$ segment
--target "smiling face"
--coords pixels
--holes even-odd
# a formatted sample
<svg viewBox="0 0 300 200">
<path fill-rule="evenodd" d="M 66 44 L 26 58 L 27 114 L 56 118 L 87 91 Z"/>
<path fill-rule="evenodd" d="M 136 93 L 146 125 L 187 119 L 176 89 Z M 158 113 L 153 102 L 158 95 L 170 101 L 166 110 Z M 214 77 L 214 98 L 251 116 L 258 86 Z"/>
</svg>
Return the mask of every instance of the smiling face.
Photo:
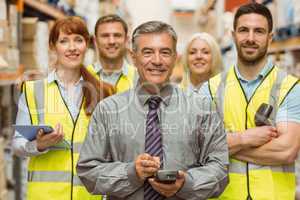
<svg viewBox="0 0 300 200">
<path fill-rule="evenodd" d="M 82 35 L 73 33 L 71 34 L 67 34 L 63 32 L 60 31 L 59 34 L 58 40 L 57 40 L 53 49 L 56 52 L 57 56 L 57 63 L 59 67 L 62 67 L 72 69 L 79 68 L 82 64 L 87 47 L 87 43 L 85 39 Z"/>
<path fill-rule="evenodd" d="M 145 83 L 154 85 L 161 88 L 164 84 L 168 83 L 169 79 L 175 64 L 177 54 L 172 36 L 167 33 L 148 33 L 146 34 L 141 34 L 136 40 L 137 47 L 133 53 L 132 56 L 134 63 L 138 70 L 139 75 L 141 84 Z"/>
<path fill-rule="evenodd" d="M 239 17 L 235 31 L 233 32 L 233 36 L 237 48 L 239 60 L 244 63 L 257 63 L 266 58 L 268 47 L 272 40 L 272 34 L 268 28 L 268 23 L 267 19 L 263 16 L 255 13 L 245 14 Z"/>
<path fill-rule="evenodd" d="M 208 44 L 204 40 L 197 38 L 196 37 L 191 43 L 188 49 L 187 59 L 188 67 L 190 71 L 191 74 L 198 76 L 202 76 L 204 77 L 209 76 L 212 70 L 212 53 L 210 48 Z"/>
<path fill-rule="evenodd" d="M 119 59 L 123 59 L 124 56 L 126 52 L 127 37 L 124 29 L 122 24 L 119 22 L 108 22 L 106 23 L 100 24 L 97 29 L 96 37 L 95 40 L 99 53 L 99 57 L 102 59 L 106 59 L 110 61 L 118 60 Z"/>
</svg>

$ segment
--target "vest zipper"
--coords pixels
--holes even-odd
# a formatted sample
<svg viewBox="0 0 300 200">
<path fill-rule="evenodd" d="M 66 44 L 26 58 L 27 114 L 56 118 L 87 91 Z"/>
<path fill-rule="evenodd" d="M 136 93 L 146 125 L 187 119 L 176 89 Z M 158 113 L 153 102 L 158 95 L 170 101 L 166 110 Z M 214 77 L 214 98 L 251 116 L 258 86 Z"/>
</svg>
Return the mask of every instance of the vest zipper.
<svg viewBox="0 0 300 200">
<path fill-rule="evenodd" d="M 246 166 L 246 171 L 247 185 L 247 196 L 246 200 L 252 200 L 252 198 L 250 193 L 250 189 L 249 174 L 249 164 L 247 161 Z"/>
<path fill-rule="evenodd" d="M 70 200 L 73 200 L 73 188 L 74 182 L 73 184 L 74 178 L 74 157 L 73 152 L 74 152 L 73 148 L 73 144 L 74 134 L 77 122 L 78 119 L 83 105 L 83 97 L 82 99 L 79 111 L 75 120 L 75 122 L 68 107 L 62 95 L 58 85 L 58 83 L 55 79 L 55 82 L 59 91 L 59 92 L 64 104 L 68 111 L 69 115 L 71 118 L 73 125 L 71 141 L 71 187 Z"/>
<path fill-rule="evenodd" d="M 239 80 L 235 69 L 234 68 L 234 73 L 237 81 L 239 84 L 242 91 L 244 95 L 245 100 L 247 103 L 245 110 L 245 115 L 246 113 L 245 120 L 245 130 L 249 129 L 248 128 L 247 121 L 248 123 L 248 115 L 247 113 L 248 107 L 252 99 L 252 98 L 255 94 L 257 90 L 268 76 L 273 70 L 274 69 L 274 65 L 272 68 L 263 79 L 256 88 L 252 95 L 248 100 L 244 90 Z M 250 190 L 249 170 L 249 164 L 250 163 L 246 162 L 246 173 L 247 191 L 247 195 L 246 200 L 252 200 L 253 198 L 251 197 Z"/>
<path fill-rule="evenodd" d="M 246 200 L 252 200 L 252 198 L 250 192 L 250 187 L 249 172 L 249 164 L 250 163 L 246 162 L 246 175 L 247 191 L 247 195 Z M 247 111 L 249 103 L 248 101 L 247 103 L 245 115 L 246 114 L 245 120 L 246 118 L 245 127 L 247 131 L 248 128 L 247 124 L 248 118 Z"/>
</svg>

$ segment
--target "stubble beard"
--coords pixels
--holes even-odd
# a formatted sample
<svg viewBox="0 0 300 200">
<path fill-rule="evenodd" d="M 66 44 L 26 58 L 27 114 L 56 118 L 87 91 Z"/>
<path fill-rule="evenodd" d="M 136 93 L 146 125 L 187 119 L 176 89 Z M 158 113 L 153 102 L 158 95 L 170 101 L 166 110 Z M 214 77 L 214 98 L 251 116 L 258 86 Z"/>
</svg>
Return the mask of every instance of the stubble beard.
<svg viewBox="0 0 300 200">
<path fill-rule="evenodd" d="M 106 53 L 99 52 L 99 58 L 106 61 L 107 62 L 111 63 L 115 63 L 123 59 L 124 59 L 124 58 L 126 54 L 126 49 L 122 49 L 116 56 L 112 57 L 106 55 Z"/>
<path fill-rule="evenodd" d="M 259 49 L 259 51 L 256 56 L 252 57 L 250 57 L 246 55 L 243 52 L 241 45 L 240 44 L 237 50 L 238 50 L 238 57 L 239 61 L 245 65 L 246 66 L 254 66 L 258 63 L 259 63 L 266 58 L 267 51 L 268 47 L 268 45 L 265 45 L 263 48 Z"/>
</svg>

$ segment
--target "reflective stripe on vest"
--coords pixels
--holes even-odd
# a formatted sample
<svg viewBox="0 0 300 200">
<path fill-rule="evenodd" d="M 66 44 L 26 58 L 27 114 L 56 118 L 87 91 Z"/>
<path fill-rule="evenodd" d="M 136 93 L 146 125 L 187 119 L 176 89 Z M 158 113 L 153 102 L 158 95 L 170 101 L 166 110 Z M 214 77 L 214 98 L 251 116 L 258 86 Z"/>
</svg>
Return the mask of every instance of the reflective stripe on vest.
<svg viewBox="0 0 300 200">
<path fill-rule="evenodd" d="M 74 200 L 89 199 L 102 199 L 102 197 L 98 195 L 91 195 L 80 182 L 76 174 L 76 164 L 78 160 L 80 150 L 86 134 L 89 120 L 89 116 L 86 115 L 83 106 L 84 102 L 82 102 L 77 118 L 73 119 L 60 93 L 57 82 L 48 83 L 47 78 L 42 81 L 34 81 L 26 82 L 25 87 L 26 98 L 31 118 L 32 124 L 46 124 L 54 127 L 58 122 L 63 125 L 64 134 L 64 138 L 72 144 L 72 148 L 70 149 L 49 150 L 47 153 L 31 157 L 28 168 L 29 173 L 28 192 L 27 200 L 50 200 L 54 199 L 59 200 L 66 200 L 70 199 Z"/>
<path fill-rule="evenodd" d="M 275 172 L 285 172 L 294 173 L 295 169 L 294 165 L 275 166 L 273 166 L 258 165 L 250 163 L 249 163 L 249 170 L 270 170 L 270 169 Z M 246 170 L 245 163 L 237 160 L 231 160 L 229 171 L 229 173 L 246 174 Z"/>
<path fill-rule="evenodd" d="M 62 171 L 30 171 L 32 172 L 28 172 L 28 182 L 70 182 L 71 178 L 72 178 L 70 172 Z M 74 174 L 73 179 L 73 185 L 76 186 L 82 186 L 82 184 L 78 176 Z"/>
<path fill-rule="evenodd" d="M 135 72 L 135 68 L 133 66 L 129 65 L 128 66 L 128 75 L 126 76 L 122 74 L 117 82 L 116 86 L 116 92 L 118 93 L 123 92 L 131 88 L 133 88 L 134 84 Z M 86 69 L 92 74 L 99 80 L 100 80 L 100 76 L 99 75 L 95 70 L 94 66 L 92 65 L 88 65 Z"/>
<path fill-rule="evenodd" d="M 275 113 L 272 117 L 274 122 L 276 113 L 278 106 L 282 103 L 289 92 L 298 82 L 296 78 L 286 74 L 274 66 L 256 89 L 252 97 L 248 101 L 237 77 L 234 67 L 232 66 L 228 72 L 219 75 L 209 80 L 209 91 L 220 112 L 223 114 L 225 127 L 228 132 L 241 132 L 249 128 L 255 127 L 254 117 L 257 110 L 261 103 L 268 103 L 273 105 Z M 229 176 L 230 182 L 229 184 L 219 199 L 245 200 L 248 194 L 247 187 L 247 182 L 249 182 L 249 191 L 253 200 L 286 199 L 294 199 L 295 191 L 295 182 L 294 165 L 266 166 L 243 162 L 230 158 Z"/>
</svg>

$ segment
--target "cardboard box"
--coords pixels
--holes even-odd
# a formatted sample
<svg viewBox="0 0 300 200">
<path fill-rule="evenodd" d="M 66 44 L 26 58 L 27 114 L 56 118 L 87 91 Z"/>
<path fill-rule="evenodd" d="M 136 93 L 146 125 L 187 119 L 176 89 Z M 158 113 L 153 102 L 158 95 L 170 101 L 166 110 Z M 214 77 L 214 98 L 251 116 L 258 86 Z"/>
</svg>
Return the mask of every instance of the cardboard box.
<svg viewBox="0 0 300 200">
<path fill-rule="evenodd" d="M 8 47 L 8 30 L 7 21 L 5 20 L 0 20 L 0 55 L 4 56 L 5 55 L 6 55 Z"/>
<path fill-rule="evenodd" d="M 21 46 L 20 51 L 21 49 L 21 53 L 36 53 L 36 41 L 34 40 L 23 40 Z"/>
<path fill-rule="evenodd" d="M 5 56 L 0 55 L 0 69 L 7 68 L 9 67 L 9 65 L 7 61 L 4 57 Z"/>
<path fill-rule="evenodd" d="M 18 22 L 18 15 L 17 6 L 13 4 L 10 4 L 9 7 L 9 24 L 12 25 L 12 24 L 16 25 Z"/>
<path fill-rule="evenodd" d="M 17 48 L 18 46 L 18 29 L 17 24 L 11 24 L 9 27 L 9 32 L 8 37 L 9 35 L 8 39 L 9 43 L 9 47 L 13 48 Z"/>
<path fill-rule="evenodd" d="M 6 1 L 2 0 L 0 0 L 0 20 L 6 20 L 7 18 L 7 7 L 6 9 L 7 5 L 6 7 Z"/>
<path fill-rule="evenodd" d="M 7 20 L 0 20 L 0 43 L 8 43 L 8 25 Z"/>
<path fill-rule="evenodd" d="M 293 0 L 294 15 L 294 19 L 293 23 L 296 24 L 300 24 L 300 5 L 298 0 Z"/>
<path fill-rule="evenodd" d="M 9 65 L 8 70 L 11 71 L 15 71 L 19 68 L 20 62 L 20 53 L 19 49 L 15 48 L 9 48 L 7 51 L 7 60 Z"/>
<path fill-rule="evenodd" d="M 36 49 L 37 61 L 39 68 L 46 69 L 49 67 L 49 55 L 48 51 L 49 47 L 48 43 L 49 33 L 48 24 L 45 22 L 38 21 L 38 30 L 36 36 Z M 43 51 L 40 50 L 42 49 Z"/>
<path fill-rule="evenodd" d="M 24 70 L 30 69 L 34 69 L 38 68 L 38 65 L 36 55 L 33 53 L 21 53 L 20 60 L 20 61 L 24 67 L 26 69 Z"/>
<path fill-rule="evenodd" d="M 27 17 L 22 19 L 22 36 L 23 40 L 34 40 L 36 35 L 37 30 L 37 26 L 38 18 L 35 18 Z"/>
<path fill-rule="evenodd" d="M 8 47 L 6 43 L 0 43 L 0 56 L 6 56 L 7 51 Z"/>
</svg>

